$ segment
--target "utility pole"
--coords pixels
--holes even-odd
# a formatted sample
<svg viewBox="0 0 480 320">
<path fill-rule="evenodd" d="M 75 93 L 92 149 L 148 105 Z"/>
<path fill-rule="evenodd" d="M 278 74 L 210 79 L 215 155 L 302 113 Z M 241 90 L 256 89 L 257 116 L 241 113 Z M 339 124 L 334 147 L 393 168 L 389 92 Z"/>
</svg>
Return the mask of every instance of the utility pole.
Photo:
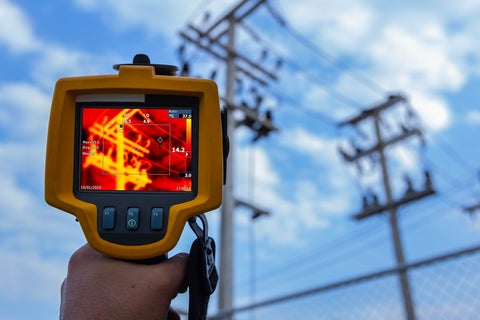
<svg viewBox="0 0 480 320">
<path fill-rule="evenodd" d="M 373 118 L 374 132 L 376 139 L 376 143 L 372 147 L 365 149 L 361 149 L 356 146 L 353 154 L 340 149 L 340 153 L 347 162 L 353 162 L 358 164 L 358 160 L 368 156 L 378 155 L 381 168 L 383 186 L 385 197 L 385 203 L 381 204 L 376 194 L 363 195 L 363 206 L 362 211 L 354 216 L 355 219 L 360 220 L 386 211 L 388 213 L 397 266 L 400 268 L 399 275 L 401 286 L 406 319 L 411 320 L 415 319 L 414 305 L 413 303 L 408 279 L 407 270 L 401 268 L 405 265 L 405 261 L 400 233 L 397 223 L 397 208 L 402 205 L 418 200 L 434 193 L 429 172 L 425 170 L 424 177 L 424 187 L 419 191 L 414 188 L 410 178 L 406 177 L 407 188 L 404 196 L 400 199 L 394 199 L 391 184 L 391 180 L 386 157 L 385 150 L 389 146 L 403 141 L 413 136 L 417 136 L 421 137 L 422 133 L 417 127 L 411 127 L 407 124 L 400 124 L 401 132 L 391 137 L 385 139 L 381 129 L 381 115 L 386 110 L 401 102 L 407 102 L 403 96 L 396 95 L 388 97 L 386 101 L 372 108 L 363 111 L 358 115 L 350 119 L 339 124 L 339 126 L 344 126 L 349 125 L 355 127 L 362 122 Z"/>
<path fill-rule="evenodd" d="M 227 178 L 223 193 L 223 202 L 221 210 L 221 216 L 219 294 L 219 312 L 233 309 L 234 247 L 234 219 L 233 214 L 236 206 L 242 205 L 256 210 L 263 213 L 264 211 L 243 201 L 237 201 L 234 196 L 234 174 L 235 128 L 241 125 L 247 126 L 257 133 L 252 142 L 262 137 L 266 137 L 270 132 L 279 130 L 273 125 L 270 110 L 262 116 L 259 112 L 259 104 L 255 107 L 249 107 L 247 103 L 236 104 L 236 85 L 239 74 L 260 86 L 266 86 L 269 81 L 277 79 L 276 75 L 236 50 L 236 40 L 237 28 L 241 22 L 263 4 L 267 0 L 260 0 L 254 1 L 242 0 L 234 8 L 208 26 L 198 27 L 189 23 L 185 31 L 180 32 L 180 36 L 187 42 L 208 53 L 215 59 L 222 61 L 226 64 L 226 79 L 225 94 L 222 98 L 230 111 L 235 110 L 244 116 L 240 122 L 235 119 L 231 111 L 228 120 L 228 134 L 230 142 L 230 151 L 227 163 Z M 261 102 L 262 98 L 258 95 L 256 100 Z M 231 319 L 230 315 L 223 319 Z"/>
</svg>

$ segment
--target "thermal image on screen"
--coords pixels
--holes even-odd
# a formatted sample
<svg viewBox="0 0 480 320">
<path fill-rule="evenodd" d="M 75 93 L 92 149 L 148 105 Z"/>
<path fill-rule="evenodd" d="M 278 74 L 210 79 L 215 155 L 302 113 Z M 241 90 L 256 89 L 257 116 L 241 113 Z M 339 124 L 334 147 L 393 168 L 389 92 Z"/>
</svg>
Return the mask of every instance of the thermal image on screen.
<svg viewBox="0 0 480 320">
<path fill-rule="evenodd" d="M 165 192 L 192 192 L 192 113 L 190 108 L 146 108 L 88 107 L 84 106 L 81 110 L 81 115 L 80 172 L 80 191 L 142 191 Z"/>
</svg>

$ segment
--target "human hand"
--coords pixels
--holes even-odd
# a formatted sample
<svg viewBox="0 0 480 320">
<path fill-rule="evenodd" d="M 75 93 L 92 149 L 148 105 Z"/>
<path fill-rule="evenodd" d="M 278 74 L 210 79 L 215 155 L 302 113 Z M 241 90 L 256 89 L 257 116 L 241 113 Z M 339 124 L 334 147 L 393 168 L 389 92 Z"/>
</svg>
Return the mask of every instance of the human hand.
<svg viewBox="0 0 480 320">
<path fill-rule="evenodd" d="M 62 285 L 61 292 L 60 320 L 91 320 L 95 319 L 129 320 L 133 319 L 142 320 L 151 320 L 155 319 L 164 320 L 167 316 L 179 319 L 178 315 L 169 310 L 171 301 L 185 286 L 188 254 L 178 254 L 165 261 L 158 264 L 150 265 L 139 264 L 107 257 L 96 251 L 87 244 L 75 252 L 70 259 L 67 276 Z"/>
</svg>

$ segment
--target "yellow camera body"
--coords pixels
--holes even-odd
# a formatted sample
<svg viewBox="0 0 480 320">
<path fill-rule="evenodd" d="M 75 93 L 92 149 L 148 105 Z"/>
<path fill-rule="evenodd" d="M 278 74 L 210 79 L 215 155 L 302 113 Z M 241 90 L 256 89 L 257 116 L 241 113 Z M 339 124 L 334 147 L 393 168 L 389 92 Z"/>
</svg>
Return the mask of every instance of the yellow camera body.
<svg viewBox="0 0 480 320">
<path fill-rule="evenodd" d="M 49 124 L 46 157 L 45 184 L 45 199 L 50 205 L 74 215 L 78 220 L 89 244 L 97 250 L 110 256 L 123 259 L 145 259 L 159 256 L 168 252 L 176 245 L 187 220 L 192 217 L 219 207 L 222 199 L 223 171 L 224 162 L 222 124 L 217 85 L 212 80 L 156 75 L 154 65 L 120 65 L 118 74 L 64 78 L 57 81 L 53 97 Z"/>
</svg>

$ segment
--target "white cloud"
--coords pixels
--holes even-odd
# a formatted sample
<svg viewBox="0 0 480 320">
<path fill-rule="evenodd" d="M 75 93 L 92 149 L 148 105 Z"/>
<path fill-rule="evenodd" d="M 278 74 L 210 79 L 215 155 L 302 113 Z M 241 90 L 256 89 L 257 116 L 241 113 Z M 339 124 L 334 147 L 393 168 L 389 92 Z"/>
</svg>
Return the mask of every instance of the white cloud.
<svg viewBox="0 0 480 320">
<path fill-rule="evenodd" d="M 255 147 L 255 159 L 251 161 L 252 146 L 242 147 L 237 151 L 236 162 L 236 195 L 243 200 L 252 200 L 249 197 L 250 165 L 254 165 L 254 174 L 255 178 L 253 187 L 255 191 L 252 203 L 272 213 L 267 217 L 263 217 L 255 222 L 263 232 L 257 236 L 262 240 L 277 244 L 302 245 L 306 239 L 302 239 L 302 233 L 331 227 L 333 217 L 347 213 L 352 205 L 349 180 L 337 154 L 336 141 L 322 138 L 309 132 L 302 128 L 280 131 L 282 151 L 274 152 L 265 150 L 259 147 Z M 281 170 L 277 166 L 280 160 L 301 168 L 305 160 L 301 160 L 305 154 L 313 161 L 315 168 L 310 170 L 311 174 L 307 177 L 297 176 L 286 169 Z M 247 215 L 238 220 L 243 227 L 249 222 Z M 276 157 L 280 152 L 286 156 L 280 158 Z M 300 174 L 305 173 L 299 169 Z"/>
<path fill-rule="evenodd" d="M 465 118 L 468 123 L 475 125 L 479 125 L 480 123 L 480 111 L 476 110 L 471 110 L 466 113 Z"/>
<path fill-rule="evenodd" d="M 414 170 L 418 167 L 419 161 L 418 155 L 416 151 L 410 148 L 405 145 L 399 145 L 392 148 L 391 152 L 391 156 L 390 158 L 395 160 L 395 161 L 399 166 L 398 170 L 402 170 L 409 171 Z"/>
<path fill-rule="evenodd" d="M 346 65 L 360 65 L 359 69 L 354 68 L 354 72 L 373 80 L 387 90 L 394 92 L 406 92 L 411 98 L 422 117 L 434 131 L 444 130 L 451 124 L 451 113 L 449 103 L 441 96 L 446 92 L 458 92 L 464 85 L 471 74 L 479 73 L 480 53 L 475 40 L 480 34 L 480 25 L 476 18 L 479 8 L 475 1 L 468 1 L 453 5 L 447 1 L 436 2 L 416 3 L 389 4 L 380 8 L 362 1 L 326 3 L 319 1 L 304 1 L 300 4 L 281 3 L 281 7 L 289 22 L 321 48 L 335 57 L 350 57 L 351 61 L 347 61 Z M 378 98 L 373 91 L 364 86 L 347 72 L 342 72 L 336 82 L 328 84 L 336 90 L 362 105 L 366 105 Z M 325 96 L 315 90 L 307 90 L 306 98 L 316 99 L 324 104 Z M 326 66 L 330 63 L 323 61 Z"/>
<path fill-rule="evenodd" d="M 43 183 L 44 140 L 53 82 L 60 76 L 91 74 L 110 67 L 111 62 L 120 60 L 102 57 L 108 64 L 86 52 L 71 50 L 59 44 L 47 43 L 37 38 L 28 17 L 10 1 L 0 0 L 0 49 L 3 45 L 11 52 L 33 52 L 37 62 L 33 66 L 32 77 L 36 83 L 3 83 L 0 87 L 0 127 L 12 133 L 16 139 L 32 138 L 32 142 L 16 146 L 16 142 L 0 144 L 0 157 L 5 170 L 0 176 L 3 190 L 0 199 L 3 220 L 8 222 L 0 225 L 4 245 L 0 247 L 0 256 L 11 263 L 0 266 L 3 277 L 0 283 L 18 298 L 24 297 L 33 284 L 37 287 L 31 294 L 39 299 L 51 299 L 57 295 L 58 285 L 64 274 L 65 257 L 59 261 L 43 257 L 35 250 L 48 248 L 64 253 L 70 251 L 83 240 L 79 226 L 67 214 L 46 208 L 40 195 L 26 188 L 20 180 L 31 172 L 38 184 Z M 452 119 L 446 100 L 441 97 L 439 92 L 457 90 L 462 87 L 471 71 L 465 67 L 465 59 L 469 54 L 480 55 L 473 37 L 465 35 L 452 38 L 443 21 L 429 17 L 422 19 L 424 10 L 400 23 L 389 22 L 399 17 L 377 11 L 360 1 L 309 1 L 299 2 L 285 2 L 282 6 L 292 25 L 309 34 L 316 43 L 325 44 L 329 53 L 357 57 L 364 63 L 366 73 L 389 88 L 406 91 L 425 122 L 436 131 L 447 128 Z M 259 238 L 276 245 L 295 245 L 304 233 L 332 226 L 334 216 L 349 213 L 356 194 L 345 175 L 347 165 L 341 163 L 334 139 L 324 138 L 309 129 L 298 128 L 282 132 L 281 149 L 276 155 L 259 147 L 255 155 L 255 203 L 271 211 L 272 215 L 258 221 L 261 231 Z M 100 12 L 111 28 L 145 27 L 150 35 L 166 35 L 173 38 L 195 6 L 186 0 L 163 3 L 156 1 L 108 1 L 76 0 L 86 10 Z M 281 151 L 287 162 L 295 152 L 306 156 L 315 165 L 306 169 L 319 174 L 308 179 L 291 175 L 286 176 L 273 160 Z M 367 101 L 371 98 L 350 78 L 341 75 L 333 86 L 350 97 Z M 298 97 L 311 81 L 298 75 L 285 72 L 285 77 L 293 84 L 282 89 Z M 302 95 L 313 107 L 318 100 L 328 106 L 325 92 L 315 89 Z M 239 195 L 248 198 L 247 172 L 240 169 L 236 183 Z M 248 161 L 248 146 L 238 150 L 238 167 L 245 168 Z M 405 153 L 397 157 L 410 166 L 416 161 L 414 154 Z M 466 115 L 472 123 L 480 123 L 480 113 L 474 110 Z M 471 0 L 471 7 L 462 10 L 466 16 L 479 7 Z M 13 234 L 17 225 L 25 226 L 25 232 Z M 24 128 L 18 128 L 17 117 L 27 124 Z M 321 186 L 335 191 L 330 193 L 323 193 Z M 344 107 L 327 111 L 343 113 Z M 450 5 L 455 15 L 457 3 Z M 463 1 L 457 5 L 462 8 L 468 1 Z M 13 246 L 19 250 L 10 250 L 6 244 Z M 8 213 L 16 212 L 12 218 Z"/>
<path fill-rule="evenodd" d="M 65 275 L 67 260 L 69 255 L 84 242 L 79 226 L 64 213 L 56 213 L 54 209 L 48 208 L 39 195 L 28 191 L 16 181 L 19 169 L 0 173 L 0 181 L 2 181 L 2 191 L 0 195 L 0 220 L 4 222 L 0 226 L 0 256 L 4 263 L 0 263 L 0 286 L 5 289 L 0 291 L 0 298 L 9 301 L 26 301 L 32 300 L 54 303 L 58 303 L 58 295 L 61 282 Z M 33 155 L 19 161 L 27 164 L 38 157 Z"/>
<path fill-rule="evenodd" d="M 81 0 L 75 0 L 75 3 L 81 8 L 87 10 L 100 12 L 108 26 L 115 30 L 123 31 L 127 28 L 137 26 L 145 28 L 149 35 L 160 35 L 173 36 L 177 30 L 181 27 L 198 4 L 188 0 L 176 1 L 164 1 L 160 3 L 155 0 L 139 0 L 135 1 L 123 0 L 109 0 L 103 1 Z"/>
<path fill-rule="evenodd" d="M 1 300 L 14 301 L 29 301 L 33 300 L 54 303 L 58 303 L 59 299 L 60 286 L 66 273 L 66 263 L 64 259 L 44 258 L 34 251 L 15 251 L 2 247 L 0 253 L 3 263 L 0 264 L 0 271 L 2 275 L 0 278 L 0 285 L 2 289 L 0 293 Z"/>
<path fill-rule="evenodd" d="M 0 46 L 5 45 L 12 53 L 32 53 L 36 59 L 31 72 L 32 77 L 36 84 L 47 90 L 51 90 L 54 83 L 60 77 L 76 75 L 81 75 L 98 74 L 100 70 L 104 71 L 111 70 L 112 61 L 119 61 L 118 56 L 109 53 L 97 56 L 94 56 L 86 51 L 74 50 L 55 43 L 42 40 L 40 36 L 36 34 L 29 17 L 24 13 L 20 7 L 7 0 L 0 0 Z M 33 92 L 31 93 L 36 94 L 38 90 L 32 87 Z"/>
<path fill-rule="evenodd" d="M 16 226 L 28 227 L 30 223 L 36 221 L 35 216 L 27 213 L 31 213 L 33 208 L 34 208 L 36 199 L 27 191 L 19 187 L 17 183 L 15 182 L 14 177 L 6 174 L 0 175 L 2 183 L 2 191 L 0 194 L 0 201 L 2 209 L 0 215 L 0 216 L 4 222 L 0 225 L 0 229 L 5 230 L 15 230 Z M 9 217 L 10 213 L 13 213 L 11 217 Z"/>
<path fill-rule="evenodd" d="M 330 225 L 327 216 L 340 206 L 333 206 L 322 212 L 322 207 L 318 205 L 325 196 L 320 194 L 318 188 L 310 181 L 297 181 L 281 177 L 277 168 L 273 166 L 271 154 L 260 148 L 255 148 L 255 161 L 251 161 L 252 146 L 238 149 L 236 160 L 237 165 L 236 194 L 240 199 L 250 201 L 255 205 L 270 212 L 270 216 L 259 218 L 258 223 L 262 231 L 260 238 L 271 243 L 291 244 L 297 241 L 301 231 L 305 229 L 312 230 L 319 228 L 324 228 Z M 248 163 L 254 164 L 254 196 L 250 198 Z M 244 225 L 249 222 L 246 215 L 237 221 Z M 291 219 L 294 213 L 295 218 Z"/>
<path fill-rule="evenodd" d="M 427 1 L 427 5 L 438 4 L 437 8 L 440 8 L 443 15 L 447 17 L 454 16 L 463 19 L 472 19 L 477 20 L 477 14 L 480 9 L 480 3 L 476 0 L 465 0 L 453 2 L 449 0 L 445 0 L 439 1 L 435 0 L 431 0 L 429 4 Z"/>
<path fill-rule="evenodd" d="M 0 174 L 0 181 L 2 181 L 2 191 L 0 194 L 0 219 L 4 222 L 0 225 L 0 229 L 4 234 L 1 242 L 5 242 L 11 232 L 15 232 L 19 235 L 25 234 L 37 237 L 37 240 L 30 249 L 35 250 L 39 250 L 42 245 L 57 246 L 58 251 L 69 251 L 71 242 L 75 242 L 81 234 L 77 224 L 74 221 L 73 216 L 47 206 L 43 199 L 43 195 L 37 191 L 31 191 L 24 187 L 20 180 L 18 172 L 22 168 L 17 168 L 17 170 L 12 172 L 5 172 Z M 31 158 L 19 159 L 20 164 L 31 162 Z M 16 238 L 12 237 L 14 243 L 18 243 Z M 39 181 L 43 186 L 43 177 Z M 57 242 L 59 239 L 63 239 L 63 241 Z"/>
<path fill-rule="evenodd" d="M 92 75 L 99 74 L 107 74 L 116 72 L 112 68 L 113 62 L 121 61 L 117 54 L 110 53 L 106 53 L 97 56 L 86 51 L 82 51 L 74 50 L 54 44 L 47 44 L 40 47 L 39 56 L 39 63 L 34 66 L 32 72 L 32 76 L 37 85 L 50 90 L 55 83 L 60 77 Z"/>
<path fill-rule="evenodd" d="M 43 199 L 43 176 L 45 153 L 46 131 L 51 100 L 51 96 L 38 86 L 28 82 L 17 83 L 1 83 L 0 88 L 0 127 L 6 142 L 0 143 L 0 156 L 3 170 L 0 174 L 2 189 L 0 196 L 0 218 L 3 222 L 0 226 L 1 236 L 0 255 L 5 262 L 0 265 L 1 278 L 0 285 L 4 289 L 0 295 L 2 300 L 15 301 L 39 301 L 58 304 L 58 295 L 61 281 L 65 275 L 66 262 L 69 256 L 84 240 L 80 229 L 72 217 L 64 213 L 56 213 L 54 209 L 47 207 Z M 35 50 L 41 50 L 42 46 L 37 46 Z"/>
<path fill-rule="evenodd" d="M 329 96 L 328 92 L 322 87 L 313 87 L 310 85 L 306 85 L 302 88 L 306 89 L 305 92 L 303 105 L 307 108 L 315 111 L 324 110 L 328 108 L 328 103 L 327 103 Z"/>
<path fill-rule="evenodd" d="M 236 173 L 235 180 L 236 196 L 237 194 L 241 200 L 253 200 L 252 197 L 257 201 L 263 203 L 276 199 L 276 195 L 273 191 L 274 188 L 280 181 L 279 173 L 273 166 L 265 150 L 248 146 L 249 147 L 238 148 L 236 149 L 235 162 Z"/>
<path fill-rule="evenodd" d="M 330 226 L 329 217 L 339 215 L 345 214 L 350 206 L 348 202 L 348 195 L 339 189 L 327 192 L 320 188 L 317 182 L 309 181 L 299 181 L 294 189 L 295 201 L 297 207 L 296 211 L 302 212 L 306 224 L 309 228 L 326 227 Z"/>
<path fill-rule="evenodd" d="M 22 53 L 37 50 L 39 43 L 34 34 L 30 19 L 15 5 L 9 0 L 0 0 L 0 48 L 2 44 L 6 46 L 8 50 L 14 53 Z"/>
<path fill-rule="evenodd" d="M 433 23 L 415 32 L 401 25 L 387 25 L 380 34 L 380 39 L 369 46 L 369 50 L 376 69 L 383 82 L 387 83 L 392 88 L 400 88 L 405 91 L 413 89 L 428 91 L 449 90 L 457 90 L 465 83 L 465 74 L 461 64 L 452 55 L 449 40 L 441 26 Z"/>
<path fill-rule="evenodd" d="M 282 12 L 292 26 L 303 34 L 307 35 L 316 43 L 328 43 L 328 48 L 327 52 L 331 54 L 337 54 L 343 51 L 355 51 L 361 45 L 371 29 L 374 18 L 374 13 L 368 5 L 359 1 L 329 1 L 305 0 L 300 3 L 296 2 L 286 1 L 281 4 Z"/>
<path fill-rule="evenodd" d="M 20 138 L 32 141 L 36 141 L 45 137 L 51 100 L 51 97 L 46 94 L 36 86 L 29 83 L 26 82 L 22 83 L 7 83 L 0 86 L 0 127 L 6 131 L 6 135 L 12 138 Z"/>
<path fill-rule="evenodd" d="M 421 118 L 423 123 L 426 124 L 427 128 L 435 132 L 448 128 L 452 120 L 452 115 L 450 110 L 448 107 L 448 102 L 440 96 L 424 91 L 420 91 L 412 90 L 410 96 L 410 100 L 414 108 Z"/>
<path fill-rule="evenodd" d="M 338 155 L 337 148 L 338 141 L 335 139 L 326 139 L 311 132 L 306 131 L 304 128 L 298 127 L 294 129 L 286 131 L 281 131 L 282 138 L 281 141 L 283 145 L 297 151 L 307 154 L 318 163 L 325 165 L 335 165 L 340 159 Z"/>
<path fill-rule="evenodd" d="M 264 241 L 275 246 L 284 245 L 296 247 L 305 245 L 310 239 L 305 237 L 306 234 L 327 228 L 332 227 L 332 218 L 335 216 L 346 214 L 351 206 L 349 195 L 341 192 L 327 193 L 323 192 L 317 183 L 307 180 L 289 181 L 285 180 L 283 186 L 269 186 L 268 188 L 259 190 L 257 199 L 261 199 L 261 205 L 270 212 L 269 216 L 263 217 L 254 222 L 261 231 L 257 236 L 259 241 Z M 280 195 L 281 190 L 287 194 Z"/>
</svg>

